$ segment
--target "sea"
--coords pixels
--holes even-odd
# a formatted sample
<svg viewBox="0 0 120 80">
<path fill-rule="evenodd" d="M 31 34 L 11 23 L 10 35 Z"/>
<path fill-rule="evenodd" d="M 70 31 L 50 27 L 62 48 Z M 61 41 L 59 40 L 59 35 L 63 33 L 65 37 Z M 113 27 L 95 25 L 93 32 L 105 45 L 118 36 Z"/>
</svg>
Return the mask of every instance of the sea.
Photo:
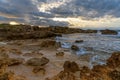
<svg viewBox="0 0 120 80">
<path fill-rule="evenodd" d="M 64 49 L 67 49 L 67 51 L 71 52 L 71 53 L 76 55 L 80 57 L 78 58 L 86 58 L 86 57 L 90 59 L 89 60 L 91 68 L 92 68 L 93 65 L 102 65 L 106 64 L 106 60 L 110 57 L 113 52 L 119 52 L 120 50 L 120 32 L 119 30 L 118 35 L 104 35 L 100 33 L 102 32 L 98 31 L 97 33 L 92 33 L 88 34 L 87 32 L 87 34 L 83 33 L 67 34 L 63 34 L 62 37 L 56 37 L 56 41 L 61 43 L 61 47 Z M 75 46 L 79 47 L 79 50 L 75 51 L 71 49 L 72 44 L 73 45 L 77 45 Z M 83 42 L 78 43 L 74 42 L 77 40 L 83 40 Z M 84 57 L 82 57 L 83 55 Z"/>
</svg>

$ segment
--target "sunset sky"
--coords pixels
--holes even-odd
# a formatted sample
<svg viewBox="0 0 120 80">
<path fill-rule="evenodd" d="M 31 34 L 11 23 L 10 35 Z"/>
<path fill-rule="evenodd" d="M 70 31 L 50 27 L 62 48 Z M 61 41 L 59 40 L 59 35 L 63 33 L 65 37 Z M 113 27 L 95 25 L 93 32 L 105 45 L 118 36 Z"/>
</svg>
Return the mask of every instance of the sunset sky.
<svg viewBox="0 0 120 80">
<path fill-rule="evenodd" d="M 4 23 L 6 22 L 8 23 L 12 21 L 19 23 L 22 23 L 34 25 L 51 25 L 68 26 L 73 27 L 88 28 L 103 29 L 101 28 L 119 29 L 120 29 L 120 0 L 0 0 L 0 23 Z"/>
</svg>

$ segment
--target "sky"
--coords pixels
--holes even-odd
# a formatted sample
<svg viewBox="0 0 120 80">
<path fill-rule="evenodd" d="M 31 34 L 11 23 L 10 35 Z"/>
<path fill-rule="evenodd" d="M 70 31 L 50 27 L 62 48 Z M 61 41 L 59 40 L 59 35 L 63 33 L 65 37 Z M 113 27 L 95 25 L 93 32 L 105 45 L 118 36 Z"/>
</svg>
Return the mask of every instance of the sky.
<svg viewBox="0 0 120 80">
<path fill-rule="evenodd" d="M 102 28 L 111 29 L 120 29 L 120 0 L 0 0 L 0 23 L 10 23 L 8 22 L 14 21 L 18 23 L 22 23 L 34 25 L 50 25 L 65 26 L 81 28 L 98 29 L 104 29 Z"/>
</svg>

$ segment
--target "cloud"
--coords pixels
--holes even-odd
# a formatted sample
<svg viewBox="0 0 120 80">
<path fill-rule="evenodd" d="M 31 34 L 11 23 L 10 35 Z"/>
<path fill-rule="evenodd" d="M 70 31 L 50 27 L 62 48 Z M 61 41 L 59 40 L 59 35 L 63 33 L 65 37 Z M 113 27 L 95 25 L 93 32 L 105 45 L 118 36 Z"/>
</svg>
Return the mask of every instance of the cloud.
<svg viewBox="0 0 120 80">
<path fill-rule="evenodd" d="M 59 24 L 69 25 L 69 22 L 64 21 L 57 20 L 59 21 L 55 21 L 52 19 L 56 18 L 60 19 L 61 18 L 77 18 L 81 17 L 84 20 L 91 20 L 91 21 L 98 18 L 98 20 L 105 17 L 106 16 L 113 16 L 110 18 L 119 18 L 120 16 L 120 0 L 0 0 L 0 21 L 8 21 L 12 20 L 10 21 L 16 20 L 14 21 L 22 22 L 30 24 L 37 24 L 37 25 L 45 23 L 45 24 L 54 25 L 61 25 Z"/>
<path fill-rule="evenodd" d="M 51 11 L 52 13 L 67 17 L 70 16 L 82 16 L 90 18 L 101 17 L 105 16 L 106 15 L 112 15 L 116 17 L 120 17 L 120 3 L 119 5 L 120 1 L 120 0 L 101 0 L 103 1 L 99 0 L 71 0 L 71 1 L 66 3 L 62 5 L 57 8 L 55 8 L 51 9 Z"/>
</svg>

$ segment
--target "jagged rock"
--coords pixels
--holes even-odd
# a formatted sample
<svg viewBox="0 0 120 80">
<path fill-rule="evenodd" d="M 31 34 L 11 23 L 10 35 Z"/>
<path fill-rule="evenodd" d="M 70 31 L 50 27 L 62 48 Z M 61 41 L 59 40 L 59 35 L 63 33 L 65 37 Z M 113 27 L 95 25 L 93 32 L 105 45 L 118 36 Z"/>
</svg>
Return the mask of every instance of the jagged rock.
<svg viewBox="0 0 120 80">
<path fill-rule="evenodd" d="M 75 45 L 73 45 L 72 44 L 71 49 L 77 51 L 79 50 L 79 47 Z"/>
<path fill-rule="evenodd" d="M 76 73 L 74 72 L 79 71 L 79 67 L 77 63 L 68 61 L 65 61 L 64 66 L 63 64 L 64 71 L 66 71 Z"/>
<path fill-rule="evenodd" d="M 114 52 L 111 57 L 107 60 L 107 65 L 110 67 L 114 68 L 119 67 L 120 69 L 120 52 Z"/>
<path fill-rule="evenodd" d="M 43 67 L 39 66 L 38 66 L 34 68 L 33 67 L 33 72 L 35 73 L 39 73 L 38 72 L 44 75 L 46 71 Z"/>
<path fill-rule="evenodd" d="M 57 41 L 51 40 L 45 40 L 41 42 L 40 46 L 43 47 L 60 47 L 60 43 L 55 42 Z"/>
<path fill-rule="evenodd" d="M 85 41 L 82 40 L 76 40 L 75 43 L 81 43 Z"/>
<path fill-rule="evenodd" d="M 64 52 L 58 52 L 57 54 L 56 52 L 56 56 L 64 56 Z"/>
<path fill-rule="evenodd" d="M 32 66 L 42 66 L 46 65 L 49 61 L 50 60 L 45 57 L 41 57 L 43 58 L 32 58 L 27 61 L 26 64 Z"/>
</svg>

